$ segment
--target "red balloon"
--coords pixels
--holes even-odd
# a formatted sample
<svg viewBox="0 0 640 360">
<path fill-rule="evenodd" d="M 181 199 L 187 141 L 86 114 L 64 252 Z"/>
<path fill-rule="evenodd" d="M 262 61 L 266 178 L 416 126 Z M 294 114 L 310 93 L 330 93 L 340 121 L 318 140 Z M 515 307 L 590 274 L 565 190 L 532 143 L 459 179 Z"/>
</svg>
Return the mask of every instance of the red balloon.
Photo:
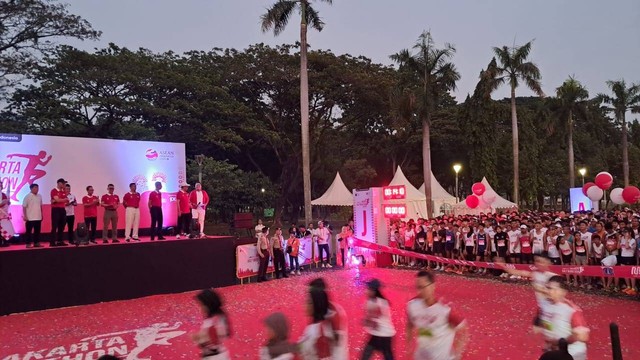
<svg viewBox="0 0 640 360">
<path fill-rule="evenodd" d="M 465 200 L 466 205 L 470 208 L 473 209 L 474 209 L 479 206 L 480 200 L 477 196 L 473 195 L 469 195 Z"/>
<path fill-rule="evenodd" d="M 613 182 L 613 178 L 610 173 L 603 172 L 598 174 L 595 178 L 595 184 L 600 188 L 603 190 L 607 190 L 608 189 L 612 186 Z"/>
<path fill-rule="evenodd" d="M 640 200 L 640 189 L 634 186 L 628 186 L 623 189 L 622 196 L 625 202 L 631 204 L 633 204 Z"/>
<path fill-rule="evenodd" d="M 589 183 L 585 183 L 582 188 L 582 191 L 585 196 L 587 196 L 587 191 L 590 187 L 595 186 L 596 186 L 596 184 L 592 182 L 587 182 Z"/>
<path fill-rule="evenodd" d="M 472 191 L 474 195 L 481 196 L 485 192 L 486 188 L 484 184 L 480 182 L 479 182 L 472 184 Z"/>
</svg>

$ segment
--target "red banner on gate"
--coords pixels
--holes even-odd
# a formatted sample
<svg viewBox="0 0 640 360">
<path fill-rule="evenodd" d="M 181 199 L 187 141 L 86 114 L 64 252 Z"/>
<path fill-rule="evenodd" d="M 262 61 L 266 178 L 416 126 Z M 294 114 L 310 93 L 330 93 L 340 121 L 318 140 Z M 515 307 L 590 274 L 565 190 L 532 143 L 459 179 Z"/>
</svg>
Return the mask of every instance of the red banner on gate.
<svg viewBox="0 0 640 360">
<path fill-rule="evenodd" d="M 592 266 L 564 265 L 552 265 L 549 270 L 560 275 L 574 275 L 598 277 L 633 278 L 640 278 L 640 266 L 613 266 L 611 267 L 590 265 Z M 438 262 L 453 265 L 459 265 L 493 269 L 501 269 L 499 264 L 492 262 L 481 262 L 451 259 L 437 256 L 423 254 L 399 249 L 377 244 L 359 239 L 353 238 L 351 242 L 353 246 L 366 248 L 371 250 L 393 254 L 401 256 Z M 525 264 L 505 264 L 506 268 L 529 271 L 534 269 L 535 265 Z"/>
</svg>

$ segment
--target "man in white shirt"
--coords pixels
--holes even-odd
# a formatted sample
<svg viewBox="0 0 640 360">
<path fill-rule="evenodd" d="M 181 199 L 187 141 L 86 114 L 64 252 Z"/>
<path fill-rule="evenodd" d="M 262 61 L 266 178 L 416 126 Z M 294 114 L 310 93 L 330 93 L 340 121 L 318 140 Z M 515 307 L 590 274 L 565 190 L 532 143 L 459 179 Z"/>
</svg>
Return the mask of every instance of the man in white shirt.
<svg viewBox="0 0 640 360">
<path fill-rule="evenodd" d="M 210 199 L 207 192 L 203 190 L 201 183 L 195 183 L 195 189 L 190 194 L 190 201 L 192 209 L 192 219 L 197 219 L 198 223 L 200 227 L 200 236 L 203 237 L 205 236 L 204 231 L 204 224 L 206 212 L 206 207 L 209 203 Z"/>
<path fill-rule="evenodd" d="M 331 238 L 331 234 L 329 229 L 324 227 L 324 223 L 320 220 L 318 223 L 318 228 L 315 232 L 317 239 L 319 260 L 322 267 L 326 267 L 331 268 L 330 260 L 329 243 Z M 326 263 L 324 262 L 323 257 L 323 251 L 326 252 Z"/>
<path fill-rule="evenodd" d="M 38 194 L 39 186 L 36 184 L 30 184 L 30 192 L 23 200 L 23 218 L 26 223 L 26 230 L 25 234 L 26 240 L 25 240 L 27 248 L 36 247 L 43 247 L 40 244 L 40 237 L 42 218 L 42 198 L 40 194 Z"/>
<path fill-rule="evenodd" d="M 75 206 L 77 206 L 77 201 L 75 196 L 71 192 L 71 188 L 69 183 L 65 183 L 65 189 L 67 196 L 68 201 L 65 206 L 66 218 L 66 225 L 68 233 L 68 240 L 70 244 L 75 242 L 74 241 L 75 214 Z"/>
<path fill-rule="evenodd" d="M 261 238 L 263 229 L 264 227 L 262 219 L 258 219 L 258 222 L 254 229 L 255 231 L 255 236 L 258 240 Z"/>
<path fill-rule="evenodd" d="M 0 182 L 0 247 L 6 247 L 10 246 L 9 240 L 14 236 L 15 232 L 11 221 L 10 206 L 10 200 L 8 194 L 4 194 L 2 190 L 3 190 L 2 182 Z"/>
</svg>

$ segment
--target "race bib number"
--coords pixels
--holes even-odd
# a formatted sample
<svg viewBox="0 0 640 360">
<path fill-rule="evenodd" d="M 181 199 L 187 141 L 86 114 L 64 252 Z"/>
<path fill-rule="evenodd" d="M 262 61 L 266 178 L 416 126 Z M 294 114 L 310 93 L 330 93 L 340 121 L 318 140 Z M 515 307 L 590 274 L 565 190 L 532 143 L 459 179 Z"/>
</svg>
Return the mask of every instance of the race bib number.
<svg viewBox="0 0 640 360">
<path fill-rule="evenodd" d="M 504 240 L 499 240 L 498 242 L 498 246 L 502 247 L 506 246 L 506 244 Z"/>
</svg>

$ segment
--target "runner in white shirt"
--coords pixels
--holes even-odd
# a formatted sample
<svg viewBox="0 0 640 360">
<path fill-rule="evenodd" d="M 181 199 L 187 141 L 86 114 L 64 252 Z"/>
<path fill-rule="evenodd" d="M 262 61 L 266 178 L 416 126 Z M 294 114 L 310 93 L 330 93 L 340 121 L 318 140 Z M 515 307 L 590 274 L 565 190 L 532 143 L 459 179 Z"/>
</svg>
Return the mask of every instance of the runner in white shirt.
<svg viewBox="0 0 640 360">
<path fill-rule="evenodd" d="M 568 285 L 562 276 L 553 276 L 547 283 L 547 290 L 549 302 L 544 308 L 541 316 L 541 320 L 544 327 L 544 333 L 547 350 L 556 350 L 560 339 L 565 339 L 568 344 L 568 351 L 574 360 L 587 360 L 587 346 L 586 344 L 589 340 L 589 329 L 586 324 L 582 310 L 566 298 L 568 290 Z"/>
<path fill-rule="evenodd" d="M 586 247 L 590 249 L 591 248 L 592 240 L 592 233 L 588 231 L 588 226 L 586 221 L 582 221 L 579 225 L 581 239 L 583 240 L 586 245 Z"/>
<path fill-rule="evenodd" d="M 304 330 L 303 334 L 298 342 L 298 346 L 302 360 L 322 360 L 326 359 L 333 360 L 337 360 L 342 359 L 335 355 L 335 348 L 334 344 L 338 341 L 339 337 L 334 331 L 331 320 L 327 319 L 329 311 L 329 302 L 327 293 L 323 290 L 313 286 L 310 286 L 307 305 L 307 314 L 311 317 L 312 321 Z"/>
<path fill-rule="evenodd" d="M 439 301 L 435 295 L 435 276 L 429 271 L 420 271 L 417 276 L 417 297 L 407 303 L 407 330 L 406 339 L 407 343 L 406 350 L 409 355 L 413 350 L 414 360 L 451 360 L 461 358 L 467 339 L 466 321 L 453 313 L 450 306 Z"/>
<path fill-rule="evenodd" d="M 541 327 L 540 317 L 544 307 L 548 305 L 547 295 L 548 297 L 546 286 L 549 279 L 556 275 L 558 275 L 548 270 L 551 263 L 550 259 L 543 255 L 539 254 L 534 254 L 534 261 L 535 269 L 532 271 L 519 270 L 507 268 L 504 263 L 498 263 L 498 266 L 502 267 L 504 271 L 510 274 L 521 277 L 530 278 L 535 292 L 536 301 L 538 306 L 538 310 L 535 316 L 533 324 L 534 326 L 534 331 L 538 332 L 542 330 Z"/>
<path fill-rule="evenodd" d="M 380 281 L 376 279 L 371 279 L 367 284 L 367 293 L 366 316 L 364 322 L 365 329 L 370 336 L 366 346 L 361 357 L 362 360 L 369 360 L 375 351 L 380 352 L 385 360 L 393 360 L 392 347 L 392 338 L 397 333 L 391 320 L 391 315 L 389 303 L 380 291 L 381 285 Z"/>
<path fill-rule="evenodd" d="M 515 228 L 512 224 L 512 230 L 507 232 L 509 237 L 509 252 L 508 254 L 510 258 L 510 263 L 520 263 L 520 242 L 519 240 L 520 232 L 517 226 Z"/>
<path fill-rule="evenodd" d="M 537 221 L 534 226 L 534 230 L 531 232 L 532 240 L 532 248 L 533 254 L 542 254 L 544 251 L 544 242 L 546 231 L 542 229 L 542 223 L 539 221 Z"/>
</svg>

